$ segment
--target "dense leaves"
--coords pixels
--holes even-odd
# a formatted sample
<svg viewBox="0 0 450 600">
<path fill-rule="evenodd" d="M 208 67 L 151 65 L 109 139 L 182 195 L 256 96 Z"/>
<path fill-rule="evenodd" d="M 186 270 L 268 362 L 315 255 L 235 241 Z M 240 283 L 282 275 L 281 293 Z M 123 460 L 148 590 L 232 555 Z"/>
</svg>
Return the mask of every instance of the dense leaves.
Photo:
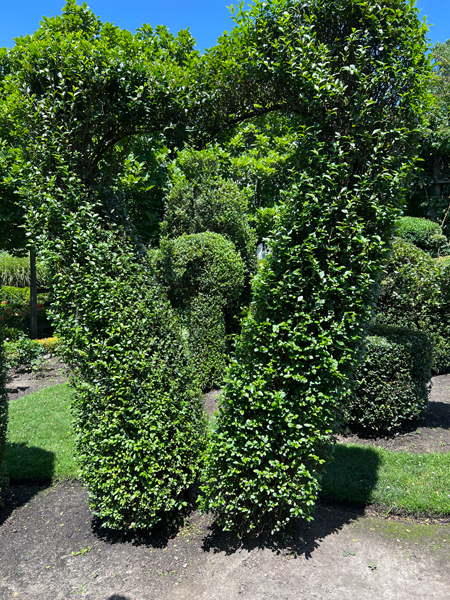
<svg viewBox="0 0 450 600">
<path fill-rule="evenodd" d="M 205 439 L 204 414 L 180 327 L 160 287 L 149 277 L 144 256 L 139 257 L 120 221 L 102 222 L 93 199 L 81 196 L 82 186 L 76 185 L 77 212 L 59 214 L 59 237 L 45 242 L 45 257 L 50 265 L 56 258 L 64 267 L 53 273 L 55 324 L 65 343 L 63 354 L 73 373 L 72 380 L 76 393 L 73 405 L 76 440 L 76 453 L 82 479 L 88 485 L 92 509 L 112 528 L 152 527 L 165 514 L 181 508 L 186 504 L 186 491 L 195 480 Z"/>
<path fill-rule="evenodd" d="M 195 234 L 208 231 L 220 234 L 232 242 L 245 264 L 247 286 L 256 269 L 256 234 L 249 224 L 248 205 L 246 196 L 232 179 L 222 178 L 220 166 L 221 153 L 215 149 L 210 149 L 199 152 L 187 149 L 181 153 L 170 169 L 170 188 L 165 200 L 165 218 L 161 226 L 161 231 L 164 236 L 172 238 L 185 234 Z"/>
<path fill-rule="evenodd" d="M 264 77 L 284 92 L 284 98 L 304 120 L 298 153 L 301 175 L 279 208 L 269 255 L 254 283 L 254 299 L 237 344 L 206 465 L 203 510 L 212 510 L 222 525 L 245 532 L 280 528 L 294 516 L 310 516 L 319 489 L 319 472 L 325 460 L 330 436 L 340 419 L 363 336 L 376 296 L 383 263 L 389 252 L 388 242 L 397 217 L 402 176 L 406 173 L 422 102 L 420 90 L 427 75 L 424 30 L 417 21 L 415 8 L 402 2 L 348 2 L 344 0 L 330 2 L 258 4 L 254 12 L 241 17 L 243 26 L 253 33 L 255 78 Z"/>
<path fill-rule="evenodd" d="M 393 243 L 393 252 L 388 263 L 382 283 L 375 316 L 376 323 L 403 327 L 424 332 L 433 339 L 433 357 L 432 368 L 435 373 L 444 372 L 450 368 L 450 277 L 448 258 L 434 259 L 427 253 L 402 239 L 395 239 Z"/>
<path fill-rule="evenodd" d="M 176 238 L 163 240 L 155 262 L 157 277 L 165 287 L 169 298 L 173 306 L 179 309 L 183 321 L 189 333 L 189 345 L 197 378 L 202 389 L 220 387 L 224 379 L 228 346 L 226 335 L 235 327 L 239 313 L 239 303 L 244 285 L 245 266 L 233 243 L 221 235 L 210 231 L 202 233 L 181 236 Z"/>
<path fill-rule="evenodd" d="M 419 416 L 426 409 L 430 387 L 432 352 L 432 341 L 427 335 L 417 331 L 397 327 L 377 326 L 370 331 L 370 335 L 365 339 L 365 355 L 355 374 L 355 382 L 345 420 L 353 430 L 379 434 L 394 431 L 405 422 Z"/>
<path fill-rule="evenodd" d="M 130 154 L 116 149 L 134 135 L 156 139 L 155 148 L 180 149 L 187 140 L 198 150 L 247 119 L 278 111 L 294 116 L 297 178 L 290 191 L 275 190 L 284 203 L 277 210 L 271 252 L 254 285 L 255 297 L 238 342 L 222 408 L 207 460 L 204 509 L 211 509 L 225 526 L 245 531 L 280 527 L 295 515 L 310 515 L 317 495 L 319 470 L 326 456 L 329 436 L 338 420 L 374 300 L 414 143 L 422 105 L 422 90 L 428 74 L 423 28 L 418 21 L 416 8 L 399 0 L 318 0 L 306 3 L 287 0 L 256 1 L 251 11 L 236 13 L 237 27 L 202 57 L 193 51 L 193 39 L 184 31 L 175 38 L 164 29 L 141 28 L 135 36 L 98 20 L 87 8 L 68 0 L 61 17 L 46 20 L 34 35 L 19 39 L 7 57 L 8 70 L 1 90 L 14 140 L 19 138 L 23 159 L 19 193 L 26 209 L 31 242 L 42 250 L 55 290 L 55 319 L 66 344 L 66 358 L 74 370 L 77 447 L 83 478 L 88 484 L 94 509 L 113 527 L 152 526 L 163 513 L 183 506 L 183 491 L 195 480 L 204 439 L 204 422 L 180 328 L 159 286 L 148 276 L 138 226 L 131 220 L 146 211 L 126 199 L 126 171 L 122 168 Z"/>
<path fill-rule="evenodd" d="M 397 236 L 411 243 L 425 251 L 434 257 L 450 255 L 450 247 L 446 237 L 442 234 L 442 229 L 438 223 L 426 219 L 413 217 L 404 217 L 400 219 L 396 232 Z"/>
</svg>

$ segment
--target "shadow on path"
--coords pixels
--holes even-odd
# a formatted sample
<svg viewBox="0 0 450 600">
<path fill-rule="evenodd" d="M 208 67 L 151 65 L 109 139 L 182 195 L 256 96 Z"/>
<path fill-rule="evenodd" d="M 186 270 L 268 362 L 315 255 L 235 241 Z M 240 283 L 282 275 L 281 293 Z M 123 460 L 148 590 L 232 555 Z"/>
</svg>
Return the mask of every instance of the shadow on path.
<svg viewBox="0 0 450 600">
<path fill-rule="evenodd" d="M 241 539 L 232 533 L 226 532 L 213 524 L 203 541 L 203 550 L 209 552 L 224 552 L 229 555 L 240 549 L 245 549 L 250 552 L 255 549 L 270 549 L 277 553 L 283 552 L 296 556 L 304 556 L 309 559 L 323 538 L 339 531 L 345 525 L 364 515 L 364 508 L 378 480 L 379 456 L 372 448 L 345 447 L 339 445 L 335 447 L 334 458 L 328 465 L 323 477 L 321 497 L 322 501 L 335 503 L 332 510 L 325 505 L 318 505 L 312 523 L 302 519 L 292 520 L 284 530 L 277 534 L 263 534 L 256 537 Z M 358 504 L 347 501 L 349 497 L 360 498 Z"/>
</svg>

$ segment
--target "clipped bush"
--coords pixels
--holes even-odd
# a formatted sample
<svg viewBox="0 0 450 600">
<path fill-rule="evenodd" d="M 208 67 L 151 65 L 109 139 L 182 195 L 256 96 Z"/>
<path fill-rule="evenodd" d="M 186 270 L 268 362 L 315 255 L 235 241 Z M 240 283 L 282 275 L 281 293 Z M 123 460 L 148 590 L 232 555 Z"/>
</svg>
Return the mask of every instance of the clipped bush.
<svg viewBox="0 0 450 600">
<path fill-rule="evenodd" d="M 434 373 L 442 373 L 450 368 L 450 272 L 447 258 L 434 259 L 426 252 L 402 239 L 396 238 L 392 244 L 393 250 L 383 278 L 375 314 L 375 323 L 408 328 L 426 333 L 433 341 L 432 359 L 432 369 Z"/>
<path fill-rule="evenodd" d="M 186 234 L 195 234 L 208 231 L 220 234 L 233 242 L 245 265 L 246 282 L 249 283 L 251 277 L 256 271 L 256 257 L 257 235 L 249 223 L 248 206 L 245 194 L 240 190 L 237 184 L 214 173 L 214 167 L 209 168 L 212 157 L 207 153 L 198 153 L 186 149 L 179 160 L 178 168 L 172 168 L 171 186 L 165 200 L 165 217 L 161 227 L 162 236 L 173 238 Z"/>
<path fill-rule="evenodd" d="M 353 430 L 371 433 L 384 433 L 394 431 L 405 422 L 419 416 L 427 406 L 431 373 L 432 351 L 432 341 L 426 334 L 410 329 L 386 326 L 374 326 L 365 340 L 365 355 L 356 372 L 353 391 L 346 415 L 346 423 Z"/>
<path fill-rule="evenodd" d="M 6 252 L 0 252 L 0 278 L 3 282 L 3 286 L 20 287 L 26 287 L 30 285 L 30 260 L 29 256 L 21 257 L 13 256 Z M 46 283 L 46 274 L 42 264 L 38 262 L 36 266 L 36 273 L 37 285 L 44 287 Z"/>
<path fill-rule="evenodd" d="M 199 390 L 195 383 L 187 345 L 183 338 L 180 325 L 160 285 L 150 276 L 142 246 L 137 242 L 133 232 L 114 214 L 106 223 L 101 215 L 102 203 L 81 186 L 71 182 L 73 187 L 67 189 L 61 200 L 77 202 L 77 211 L 58 211 L 59 237 L 46 237 L 43 254 L 51 268 L 55 325 L 62 344 L 61 355 L 72 373 L 71 381 L 75 391 L 72 405 L 76 443 L 75 453 L 82 480 L 88 488 L 91 508 L 108 527 L 123 530 L 152 527 L 168 514 L 172 515 L 186 506 L 189 487 L 196 481 L 205 444 L 206 422 Z M 47 190 L 46 199 L 57 196 L 59 189 Z"/>
<path fill-rule="evenodd" d="M 218 233 L 205 232 L 200 234 L 184 235 L 177 238 L 163 240 L 155 263 L 158 277 L 165 287 L 172 305 L 181 311 L 183 320 L 189 332 L 189 346 L 199 383 L 203 390 L 222 385 L 227 362 L 226 358 L 228 346 L 226 336 L 233 328 L 233 322 L 239 313 L 239 302 L 244 284 L 244 265 L 232 242 Z"/>
<path fill-rule="evenodd" d="M 3 492 L 8 483 L 4 470 L 4 459 L 6 442 L 6 438 L 8 418 L 8 402 L 6 388 L 6 363 L 2 330 L 2 326 L 0 324 L 0 505 L 2 505 L 2 498 Z"/>
<path fill-rule="evenodd" d="M 401 217 L 395 234 L 406 241 L 415 245 L 434 257 L 442 256 L 450 254 L 450 247 L 440 225 L 427 219 L 414 217 Z"/>
</svg>

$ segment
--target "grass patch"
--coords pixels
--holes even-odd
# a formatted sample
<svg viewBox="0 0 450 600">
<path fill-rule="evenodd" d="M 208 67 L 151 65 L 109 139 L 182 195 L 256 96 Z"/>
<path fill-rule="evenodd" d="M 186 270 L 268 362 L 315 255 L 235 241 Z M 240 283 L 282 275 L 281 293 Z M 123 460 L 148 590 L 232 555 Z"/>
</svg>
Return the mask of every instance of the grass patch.
<svg viewBox="0 0 450 600">
<path fill-rule="evenodd" d="M 74 437 L 70 423 L 71 419 L 69 408 L 72 393 L 66 384 L 51 387 L 10 402 L 9 407 L 9 419 L 5 460 L 5 467 L 11 483 L 24 483 L 25 481 L 56 480 L 68 479 L 77 477 L 77 469 L 73 456 Z"/>
<path fill-rule="evenodd" d="M 426 513 L 436 515 L 450 515 L 450 454 L 412 454 L 359 445 L 336 444 L 334 460 L 328 464 L 322 482 L 321 500 L 325 501 L 346 502 L 362 505 L 376 505 L 388 511 L 393 510 L 411 514 Z M 9 403 L 10 414 L 5 461 L 6 471 L 13 484 L 33 481 L 77 478 L 77 468 L 73 456 L 74 436 L 70 424 L 71 420 L 69 408 L 73 392 L 64 384 L 51 387 Z"/>
<path fill-rule="evenodd" d="M 406 452 L 398 452 L 365 446 L 336 444 L 334 460 L 327 466 L 327 471 L 323 478 L 321 498 L 325 501 L 349 502 L 356 504 L 373 504 L 383 508 L 411 514 L 426 513 L 436 515 L 450 515 L 450 454 L 429 453 L 425 454 L 410 454 Z"/>
</svg>

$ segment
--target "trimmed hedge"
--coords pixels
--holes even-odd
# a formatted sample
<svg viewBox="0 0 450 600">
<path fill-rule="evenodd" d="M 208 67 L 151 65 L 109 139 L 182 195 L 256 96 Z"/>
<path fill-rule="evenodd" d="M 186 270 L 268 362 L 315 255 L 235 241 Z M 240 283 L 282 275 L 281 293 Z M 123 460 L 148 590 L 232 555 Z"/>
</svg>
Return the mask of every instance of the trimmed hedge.
<svg viewBox="0 0 450 600">
<path fill-rule="evenodd" d="M 189 332 L 189 345 L 200 387 L 204 390 L 222 386 L 226 367 L 228 346 L 226 335 L 231 332 L 239 313 L 239 301 L 244 285 L 244 264 L 233 243 L 221 235 L 207 231 L 199 234 L 183 235 L 177 238 L 163 240 L 155 260 L 156 274 L 165 287 L 171 304 L 181 311 L 183 321 Z"/>
<path fill-rule="evenodd" d="M 396 238 L 392 243 L 393 250 L 383 279 L 375 313 L 375 323 L 402 327 L 425 332 L 433 341 L 433 354 L 432 369 L 434 373 L 441 373 L 450 369 L 450 273 L 449 262 L 446 258 L 434 259 L 426 252 L 402 239 Z"/>
<path fill-rule="evenodd" d="M 189 149 L 180 154 L 177 168 L 171 168 L 172 183 L 165 200 L 165 218 L 161 226 L 162 236 L 173 238 L 186 234 L 195 234 L 208 231 L 223 235 L 234 244 L 244 263 L 247 287 L 257 268 L 256 257 L 257 237 L 256 233 L 249 223 L 248 204 L 246 197 L 235 182 L 223 178 L 214 171 L 214 166 L 208 171 L 210 157 L 208 153 L 198 153 Z"/>
<path fill-rule="evenodd" d="M 404 217 L 400 219 L 396 232 L 396 235 L 406 241 L 415 245 L 434 257 L 447 255 L 450 254 L 450 247 L 440 225 L 427 219 L 414 217 Z"/>
<path fill-rule="evenodd" d="M 161 287 L 149 274 L 145 252 L 124 220 L 113 211 L 108 222 L 102 213 L 104 197 L 96 197 L 76 180 L 70 179 L 63 194 L 58 188 L 47 188 L 41 211 L 35 217 L 45 219 L 54 206 L 45 203 L 51 198 L 76 203 L 76 210 L 53 213 L 54 226 L 58 228 L 58 236 L 47 235 L 40 246 L 50 267 L 55 327 L 63 342 L 61 353 L 72 374 L 71 382 L 76 391 L 71 405 L 76 442 L 75 455 L 79 466 L 81 479 L 88 487 L 91 508 L 102 520 L 105 526 L 122 530 L 152 527 L 166 516 L 175 514 L 187 504 L 189 487 L 196 481 L 206 441 L 206 419 L 199 390 L 195 383 L 187 345 L 183 338 L 180 325 Z"/>
<path fill-rule="evenodd" d="M 432 349 L 432 341 L 426 334 L 404 328 L 384 326 L 376 326 L 371 329 L 370 334 L 365 340 L 365 356 L 357 370 L 352 394 L 346 415 L 347 425 L 353 430 L 381 433 L 394 431 L 406 421 L 419 416 L 427 406 L 431 373 Z"/>
</svg>

